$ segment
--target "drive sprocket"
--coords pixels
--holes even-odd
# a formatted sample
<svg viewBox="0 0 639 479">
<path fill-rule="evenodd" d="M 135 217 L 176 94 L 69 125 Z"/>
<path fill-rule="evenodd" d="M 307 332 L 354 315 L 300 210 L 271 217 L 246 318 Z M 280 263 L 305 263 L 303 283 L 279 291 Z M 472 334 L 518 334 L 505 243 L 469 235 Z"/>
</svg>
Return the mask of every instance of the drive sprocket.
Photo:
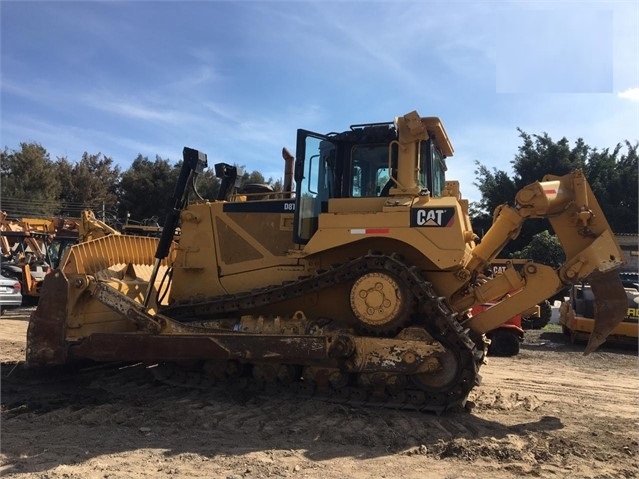
<svg viewBox="0 0 639 479">
<path fill-rule="evenodd" d="M 382 334 L 394 332 L 406 323 L 410 317 L 412 302 L 412 296 L 403 282 L 385 271 L 373 271 L 364 274 L 357 279 L 351 287 L 350 296 L 351 309 L 358 320 L 360 329 L 376 334 Z"/>
</svg>

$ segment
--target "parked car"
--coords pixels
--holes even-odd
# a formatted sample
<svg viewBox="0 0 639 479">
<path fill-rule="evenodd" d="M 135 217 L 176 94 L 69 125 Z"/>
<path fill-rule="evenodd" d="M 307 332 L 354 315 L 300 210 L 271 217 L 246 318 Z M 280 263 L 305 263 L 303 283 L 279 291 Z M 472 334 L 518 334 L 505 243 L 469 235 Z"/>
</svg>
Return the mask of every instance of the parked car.
<svg viewBox="0 0 639 479">
<path fill-rule="evenodd" d="M 8 309 L 20 307 L 22 303 L 21 284 L 15 279 L 8 278 L 4 276 L 0 276 L 0 314 L 3 314 Z"/>
</svg>

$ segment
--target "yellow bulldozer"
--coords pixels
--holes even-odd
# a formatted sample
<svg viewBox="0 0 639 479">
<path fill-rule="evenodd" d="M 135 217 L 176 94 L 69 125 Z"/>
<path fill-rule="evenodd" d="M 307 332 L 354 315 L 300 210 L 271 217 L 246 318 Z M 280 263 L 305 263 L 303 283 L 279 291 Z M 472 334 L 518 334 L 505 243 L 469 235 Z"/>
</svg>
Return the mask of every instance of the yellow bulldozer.
<svg viewBox="0 0 639 479">
<path fill-rule="evenodd" d="M 81 360 L 143 362 L 163 378 L 195 377 L 207 384 L 242 377 L 257 384 L 281 387 L 291 385 L 345 400 L 437 411 L 463 406 L 471 389 L 478 384 L 487 346 L 485 333 L 571 284 L 589 277 L 600 313 L 586 351 L 593 351 L 626 313 L 626 296 L 616 274 L 623 257 L 598 203 L 580 170 L 561 177 L 549 176 L 520 190 L 513 206 L 503 205 L 495 212 L 494 224 L 479 243 L 471 227 L 467 200 L 462 198 L 458 182 L 445 179 L 446 161 L 454 152 L 441 120 L 411 112 L 392 122 L 354 125 L 342 133 L 321 134 L 298 129 L 295 157 L 284 148 L 284 191 L 264 190 L 238 191 L 238 170 L 230 164 L 215 164 L 215 173 L 222 183 L 216 200 L 200 199 L 195 188 L 196 177 L 207 165 L 205 153 L 185 147 L 182 168 L 160 238 L 111 235 L 74 245 L 58 270 L 49 275 L 28 329 L 27 361 L 30 366 L 58 365 Z M 557 270 L 531 261 L 518 270 L 510 266 L 491 278 L 484 274 L 497 254 L 529 218 L 548 218 L 565 249 L 567 261 Z M 474 304 L 493 303 L 477 315 L 468 314 Z M 181 232 L 177 244 L 173 235 L 179 224 Z"/>
</svg>

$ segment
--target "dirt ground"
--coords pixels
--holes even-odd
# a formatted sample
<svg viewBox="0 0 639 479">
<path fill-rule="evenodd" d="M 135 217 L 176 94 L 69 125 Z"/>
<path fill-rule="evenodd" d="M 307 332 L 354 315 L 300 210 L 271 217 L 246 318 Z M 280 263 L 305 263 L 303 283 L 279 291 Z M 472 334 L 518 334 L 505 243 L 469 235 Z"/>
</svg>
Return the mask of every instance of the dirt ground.
<svg viewBox="0 0 639 479">
<path fill-rule="evenodd" d="M 483 384 L 470 394 L 476 406 L 472 411 L 439 416 L 408 411 L 346 406 L 317 400 L 275 396 L 246 396 L 218 390 L 187 390 L 153 382 L 148 371 L 141 367 L 109 368 L 78 372 L 75 376 L 30 379 L 13 367 L 24 358 L 28 310 L 7 312 L 0 320 L 0 359 L 2 363 L 2 406 L 0 476 L 25 479 L 84 478 L 336 478 L 500 478 L 523 477 L 548 478 L 639 478 L 639 374 L 636 347 L 607 347 L 585 358 L 581 353 L 583 346 L 569 344 L 555 325 L 544 331 L 528 331 L 520 354 L 513 358 L 491 358 L 482 369 Z"/>
</svg>

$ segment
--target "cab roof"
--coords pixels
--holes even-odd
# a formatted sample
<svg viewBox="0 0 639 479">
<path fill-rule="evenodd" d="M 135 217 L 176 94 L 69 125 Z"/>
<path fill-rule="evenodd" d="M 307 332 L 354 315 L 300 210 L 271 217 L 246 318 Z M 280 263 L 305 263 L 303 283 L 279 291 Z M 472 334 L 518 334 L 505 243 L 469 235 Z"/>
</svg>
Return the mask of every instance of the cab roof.
<svg viewBox="0 0 639 479">
<path fill-rule="evenodd" d="M 452 145 L 441 121 L 439 117 L 422 117 L 421 120 L 425 125 L 428 132 L 434 136 L 434 141 L 444 156 L 448 157 L 453 156 L 454 151 Z"/>
</svg>

